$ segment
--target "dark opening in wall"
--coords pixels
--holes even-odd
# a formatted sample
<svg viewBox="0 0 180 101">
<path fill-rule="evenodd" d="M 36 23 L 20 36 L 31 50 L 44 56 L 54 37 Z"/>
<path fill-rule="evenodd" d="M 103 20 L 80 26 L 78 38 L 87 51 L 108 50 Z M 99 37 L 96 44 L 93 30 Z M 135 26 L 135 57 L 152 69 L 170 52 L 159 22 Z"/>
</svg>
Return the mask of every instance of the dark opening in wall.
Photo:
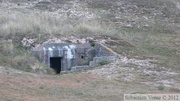
<svg viewBox="0 0 180 101">
<path fill-rule="evenodd" d="M 84 56 L 81 56 L 81 59 L 84 59 Z"/>
<path fill-rule="evenodd" d="M 61 63 L 62 58 L 60 57 L 50 57 L 50 67 L 55 70 L 58 75 L 61 71 L 62 70 L 61 66 L 62 68 Z"/>
</svg>

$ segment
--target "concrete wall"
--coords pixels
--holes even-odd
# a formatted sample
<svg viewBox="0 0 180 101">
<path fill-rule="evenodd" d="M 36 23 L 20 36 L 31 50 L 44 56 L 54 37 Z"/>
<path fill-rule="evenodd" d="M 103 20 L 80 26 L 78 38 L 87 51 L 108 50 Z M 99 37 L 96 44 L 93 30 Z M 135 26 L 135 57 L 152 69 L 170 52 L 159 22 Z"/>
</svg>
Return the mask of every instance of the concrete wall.
<svg viewBox="0 0 180 101">
<path fill-rule="evenodd" d="M 104 56 L 102 57 L 94 57 L 92 61 L 89 62 L 89 65 L 77 66 L 72 67 L 71 70 L 72 71 L 79 71 L 85 69 L 87 69 L 93 67 L 100 66 L 102 62 L 109 62 L 110 63 L 116 60 L 116 56 Z"/>
<path fill-rule="evenodd" d="M 75 66 L 71 68 L 72 73 L 73 72 L 76 71 L 80 71 L 81 70 L 90 68 L 90 66 L 89 65 L 85 65 L 83 66 Z"/>
<path fill-rule="evenodd" d="M 62 66 L 61 64 L 62 71 L 69 71 L 69 70 L 73 71 L 77 71 L 83 69 L 89 68 L 92 67 L 99 66 L 101 62 L 111 62 L 115 61 L 116 57 L 114 54 L 105 47 L 100 44 L 96 44 L 95 47 L 93 47 L 89 44 L 78 45 L 72 44 L 48 44 L 39 47 L 33 51 L 35 55 L 36 56 L 37 56 L 40 61 L 50 66 L 50 58 L 53 57 L 60 57 L 62 58 L 61 62 Z"/>
<path fill-rule="evenodd" d="M 112 54 L 112 52 L 106 48 L 106 47 L 101 44 L 98 44 L 98 42 L 95 46 L 95 54 L 96 52 L 95 56 L 97 57 L 106 56 L 111 56 L 115 54 Z"/>
<path fill-rule="evenodd" d="M 40 61 L 48 65 L 49 67 L 50 65 L 50 57 L 62 57 L 61 63 L 62 65 L 61 64 L 62 71 L 68 71 L 74 64 L 72 63 L 74 63 L 76 59 L 75 58 L 76 54 L 75 52 L 76 46 L 72 44 L 47 44 L 45 45 L 38 50 L 36 50 L 34 51 L 35 55 L 39 58 Z"/>
<path fill-rule="evenodd" d="M 76 60 L 77 66 L 88 65 L 90 61 L 92 61 L 95 56 L 95 49 L 92 47 L 88 48 L 77 48 L 76 51 Z"/>
<path fill-rule="evenodd" d="M 93 67 L 100 66 L 102 62 L 109 62 L 110 63 L 116 60 L 116 56 L 103 56 L 101 57 L 94 57 L 93 62 L 92 60 L 89 64 L 90 67 Z"/>
<path fill-rule="evenodd" d="M 61 64 L 62 71 L 68 71 L 74 66 L 79 66 L 88 65 L 91 60 L 92 62 L 92 60 L 95 55 L 95 49 L 89 44 L 80 45 L 70 44 L 47 44 L 38 48 L 33 51 L 36 57 L 42 62 L 50 66 L 50 58 L 53 57 L 60 57 L 62 58 L 61 62 L 62 66 Z"/>
</svg>

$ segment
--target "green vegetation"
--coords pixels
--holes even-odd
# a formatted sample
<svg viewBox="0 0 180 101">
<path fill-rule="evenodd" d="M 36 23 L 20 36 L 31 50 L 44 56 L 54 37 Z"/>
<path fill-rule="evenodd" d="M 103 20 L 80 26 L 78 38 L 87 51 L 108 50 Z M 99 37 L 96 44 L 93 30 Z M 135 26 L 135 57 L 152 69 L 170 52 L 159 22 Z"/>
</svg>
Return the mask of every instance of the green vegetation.
<svg viewBox="0 0 180 101">
<path fill-rule="evenodd" d="M 44 0 L 0 0 L 0 86 L 0 100 L 3 101 L 72 101 L 88 101 L 86 100 L 99 101 L 123 101 L 123 94 L 145 94 L 162 93 L 167 94 L 180 92 L 179 86 L 180 54 L 180 4 L 179 0 L 45 0 L 45 2 L 40 2 Z M 63 73 L 59 75 L 41 75 L 44 74 L 55 74 L 54 70 L 39 62 L 31 53 L 31 49 L 23 46 L 21 41 L 25 38 L 36 38 L 35 44 L 40 44 L 51 38 L 59 38 L 72 36 L 83 37 L 93 37 L 97 38 L 101 37 L 105 39 L 100 41 L 115 39 L 106 43 L 106 45 L 118 53 L 124 56 L 128 56 L 123 61 L 119 60 L 106 66 L 100 66 L 97 68 L 92 68 L 81 72 Z M 103 65 L 109 64 L 105 61 L 99 64 Z M 95 47 L 95 44 L 91 42 L 91 46 Z M 152 61 L 147 60 L 152 59 Z"/>
<path fill-rule="evenodd" d="M 110 63 L 106 61 L 105 61 L 104 61 L 99 64 L 101 65 L 106 65 Z"/>
<path fill-rule="evenodd" d="M 159 85 L 158 88 L 158 90 L 162 90 L 161 91 L 165 89 L 165 86 L 163 85 Z"/>
<path fill-rule="evenodd" d="M 93 41 L 91 44 L 92 47 L 95 47 L 95 43 Z"/>
<path fill-rule="evenodd" d="M 155 58 L 159 61 L 158 63 L 171 68 L 179 69 L 179 61 L 180 57 L 179 46 L 179 41 L 180 36 L 179 32 L 180 14 L 176 0 L 145 0 L 141 2 L 141 0 L 131 2 L 127 1 L 130 5 L 137 5 L 138 8 L 133 8 L 134 12 L 129 11 L 128 4 L 125 5 L 127 12 L 122 12 L 115 9 L 115 11 L 111 11 L 113 10 L 103 2 L 94 1 L 90 2 L 86 1 L 89 6 L 83 6 L 79 8 L 81 12 L 85 12 L 83 8 L 86 8 L 95 15 L 100 16 L 101 20 L 97 17 L 92 18 L 68 17 L 60 17 L 56 16 L 51 12 L 48 13 L 44 12 L 41 13 L 37 12 L 24 13 L 19 11 L 9 10 L 3 7 L 0 12 L 4 13 L 0 16 L 0 37 L 1 41 L 0 44 L 1 58 L 0 60 L 2 65 L 6 66 L 10 65 L 12 61 L 18 63 L 13 63 L 13 67 L 17 67 L 18 65 L 31 63 L 33 57 L 29 53 L 22 45 L 21 41 L 24 37 L 31 38 L 37 38 L 36 44 L 41 43 L 48 39 L 48 38 L 74 35 L 79 36 L 92 36 L 105 35 L 117 38 L 123 40 L 119 42 L 116 46 L 109 44 L 109 48 L 110 47 L 119 53 L 124 53 L 128 55 L 128 57 L 140 56 L 148 58 Z M 110 2 L 112 1 L 105 1 L 109 5 L 114 6 L 117 5 Z M 103 10 L 107 10 L 107 9 L 111 12 L 100 12 Z M 18 50 L 24 50 L 20 55 Z M 29 56 L 24 56 L 25 53 L 28 52 Z M 90 45 L 94 46 L 95 44 L 93 43 Z M 29 68 L 28 64 L 25 68 Z M 11 42 L 6 41 L 11 39 Z M 154 9 L 153 11 L 150 9 Z"/>
</svg>

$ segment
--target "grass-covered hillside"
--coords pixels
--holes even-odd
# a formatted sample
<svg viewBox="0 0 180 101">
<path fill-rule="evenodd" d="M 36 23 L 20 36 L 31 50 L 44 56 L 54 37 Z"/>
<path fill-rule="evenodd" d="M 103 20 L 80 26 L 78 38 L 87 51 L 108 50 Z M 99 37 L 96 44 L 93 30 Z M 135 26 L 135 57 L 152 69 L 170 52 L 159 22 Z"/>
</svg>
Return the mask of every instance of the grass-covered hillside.
<svg viewBox="0 0 180 101">
<path fill-rule="evenodd" d="M 114 50 L 120 53 L 124 52 L 130 56 L 135 55 L 139 55 L 156 58 L 160 59 L 159 63 L 169 67 L 178 67 L 180 58 L 179 43 L 179 37 L 180 9 L 180 5 L 178 0 L 110 0 L 86 0 L 82 1 L 78 0 L 5 0 L 1 0 L 0 7 L 0 34 L 1 42 L 4 46 L 5 41 L 11 40 L 13 44 L 10 44 L 11 47 L 5 47 L 11 49 L 4 49 L 10 51 L 16 47 L 16 45 L 21 45 L 21 40 L 25 37 L 34 37 L 38 38 L 37 43 L 47 40 L 47 38 L 60 36 L 81 35 L 87 36 L 102 35 L 114 36 L 117 38 L 122 39 L 129 43 L 135 47 L 128 47 L 122 45 L 118 45 Z"/>
<path fill-rule="evenodd" d="M 123 93 L 158 93 L 179 92 L 180 82 L 179 78 L 180 68 L 180 0 L 0 0 L 0 66 L 4 66 L 0 70 L 0 75 L 6 75 L 4 77 L 0 76 L 0 84 L 4 85 L 0 91 L 0 100 L 9 101 L 28 101 L 41 101 L 45 95 L 49 101 L 51 99 L 54 101 L 64 100 L 70 101 L 74 99 L 82 100 L 82 101 L 90 99 L 93 101 L 104 101 L 105 99 L 116 101 L 122 100 Z M 49 69 L 45 65 L 40 63 L 31 53 L 32 48 L 50 39 L 55 39 L 68 38 L 73 36 L 75 38 L 81 38 L 92 37 L 94 40 L 99 38 L 103 41 L 105 45 L 111 48 L 121 56 L 116 62 L 89 70 L 78 73 L 60 75 L 60 79 L 57 77 L 43 77 L 38 74 L 45 69 Z M 32 39 L 34 45 L 26 48 L 23 44 L 23 39 Z M 36 96 L 36 99 L 31 98 L 35 92 Z M 151 85 L 152 88 L 146 88 L 146 85 Z M 91 79 L 85 78 L 83 76 L 91 77 Z M 31 77 L 37 78 L 35 82 Z M 100 90 L 96 92 L 96 88 L 100 88 Z M 33 72 L 36 74 L 26 73 L 29 72 Z M 30 85 L 31 83 L 37 85 L 35 86 Z M 11 72 L 15 72 L 17 68 L 17 72 L 11 74 Z M 17 80 L 13 80 L 14 76 L 15 76 Z M 19 94 L 14 94 L 17 90 Z M 24 97 L 18 98 L 23 94 Z M 22 87 L 18 87 L 19 83 Z M 60 82 L 66 79 L 63 83 Z M 62 94 L 62 97 L 57 96 Z M 18 71 L 22 70 L 27 72 Z M 50 84 L 52 86 L 46 86 Z M 41 83 L 41 78 L 43 83 Z M 72 96 L 68 99 L 66 98 Z"/>
</svg>

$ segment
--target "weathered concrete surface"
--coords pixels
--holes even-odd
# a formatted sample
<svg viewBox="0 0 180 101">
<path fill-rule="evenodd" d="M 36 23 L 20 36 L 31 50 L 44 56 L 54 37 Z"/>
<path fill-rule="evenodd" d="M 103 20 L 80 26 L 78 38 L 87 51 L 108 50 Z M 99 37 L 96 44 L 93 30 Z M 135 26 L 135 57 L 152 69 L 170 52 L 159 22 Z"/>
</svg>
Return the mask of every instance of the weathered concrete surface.
<svg viewBox="0 0 180 101">
<path fill-rule="evenodd" d="M 89 63 L 90 67 L 94 67 L 98 66 L 103 62 L 110 62 L 108 63 L 115 61 L 116 60 L 116 56 L 104 56 L 100 57 L 95 57 L 92 59 L 94 60 Z"/>
<path fill-rule="evenodd" d="M 116 53 L 111 49 L 104 45 L 100 43 L 99 43 L 95 45 L 96 55 L 96 57 L 107 56 L 113 56 L 118 54 Z"/>
<path fill-rule="evenodd" d="M 60 57 L 62 58 L 61 62 L 62 62 L 61 66 L 61 70 L 64 71 L 66 71 L 70 69 L 74 64 L 73 64 L 75 60 L 76 53 L 75 52 L 76 45 L 72 44 L 66 44 L 62 43 L 64 44 L 60 43 L 62 44 L 47 44 L 39 48 L 34 51 L 35 55 L 39 58 L 40 61 L 48 65 L 49 67 L 50 65 L 50 58 L 53 57 Z"/>
<path fill-rule="evenodd" d="M 71 68 L 72 73 L 74 71 L 79 71 L 85 69 L 92 68 L 88 65 L 83 65 L 85 66 L 75 66 Z"/>
<path fill-rule="evenodd" d="M 99 66 L 101 62 L 112 62 L 116 60 L 116 55 L 104 46 L 103 46 L 100 44 L 96 43 L 94 48 L 89 43 L 83 44 L 62 43 L 52 43 L 50 44 L 46 44 L 37 48 L 33 51 L 36 57 L 42 62 L 46 64 L 47 64 L 50 68 L 51 64 L 50 58 L 54 57 L 58 57 L 61 58 L 60 63 L 61 61 L 61 66 L 59 66 L 61 69 L 61 71 L 76 71 L 92 67 Z"/>
</svg>

